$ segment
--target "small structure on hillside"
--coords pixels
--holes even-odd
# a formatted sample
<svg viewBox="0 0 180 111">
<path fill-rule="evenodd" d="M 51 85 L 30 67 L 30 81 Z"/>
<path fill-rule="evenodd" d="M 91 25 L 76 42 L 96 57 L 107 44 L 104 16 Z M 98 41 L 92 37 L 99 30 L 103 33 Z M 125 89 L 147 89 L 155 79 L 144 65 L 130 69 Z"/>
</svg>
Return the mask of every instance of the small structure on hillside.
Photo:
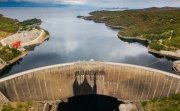
<svg viewBox="0 0 180 111">
<path fill-rule="evenodd" d="M 11 44 L 12 47 L 17 49 L 18 48 L 21 46 L 21 41 L 16 41 Z"/>
</svg>

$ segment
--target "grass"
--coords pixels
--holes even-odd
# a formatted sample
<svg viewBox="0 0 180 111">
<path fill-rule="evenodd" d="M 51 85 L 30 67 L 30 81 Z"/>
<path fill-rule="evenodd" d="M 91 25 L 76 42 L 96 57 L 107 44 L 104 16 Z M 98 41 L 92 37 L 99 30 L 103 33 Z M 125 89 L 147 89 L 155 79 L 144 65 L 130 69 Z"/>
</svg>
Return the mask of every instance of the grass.
<svg viewBox="0 0 180 111">
<path fill-rule="evenodd" d="M 0 40 L 4 38 L 13 34 L 13 33 L 8 32 L 0 31 Z"/>
<path fill-rule="evenodd" d="M 6 17 L 0 16 L 0 31 L 9 32 L 9 33 L 13 33 L 17 32 L 18 28 L 19 28 L 18 21 L 19 20 L 11 19 Z"/>
<path fill-rule="evenodd" d="M 180 49 L 180 15 L 180 8 L 176 9 L 176 8 L 169 10 L 164 10 L 160 9 L 153 10 L 149 10 L 143 9 L 145 10 L 135 10 L 115 11 L 98 11 L 90 12 L 91 16 L 84 17 L 84 19 L 91 20 L 104 22 L 108 25 L 115 26 L 119 26 L 126 27 L 119 32 L 120 35 L 130 37 L 128 36 L 135 37 L 140 37 L 145 38 L 151 41 L 150 43 L 150 47 L 156 50 L 163 50 L 161 49 L 168 50 L 175 50 Z M 161 44 L 162 46 L 159 45 Z"/>
<path fill-rule="evenodd" d="M 3 105 L 3 106 L 1 111 L 29 111 L 29 108 L 32 106 L 32 102 L 19 102 L 14 106 L 10 104 Z"/>
<path fill-rule="evenodd" d="M 155 50 L 159 51 L 163 49 L 165 50 L 166 49 L 164 45 L 163 47 L 163 45 L 158 43 L 158 42 L 153 41 L 153 42 L 150 43 L 149 46 L 151 49 L 157 49 Z"/>
<path fill-rule="evenodd" d="M 1 45 L 0 46 L 0 58 L 3 60 L 7 62 L 13 59 L 21 54 L 22 53 L 18 50 L 14 48 L 10 48 L 9 46 L 5 46 L 5 47 Z"/>
<path fill-rule="evenodd" d="M 180 94 L 176 94 L 170 97 L 166 98 L 165 98 L 158 100 L 155 99 L 150 101 L 144 101 L 140 104 L 143 106 L 144 110 L 145 111 L 180 111 Z"/>
<path fill-rule="evenodd" d="M 12 34 L 17 32 L 19 28 L 18 21 L 14 19 L 11 19 L 6 17 L 0 16 L 0 38 L 3 38 L 8 36 Z"/>
</svg>

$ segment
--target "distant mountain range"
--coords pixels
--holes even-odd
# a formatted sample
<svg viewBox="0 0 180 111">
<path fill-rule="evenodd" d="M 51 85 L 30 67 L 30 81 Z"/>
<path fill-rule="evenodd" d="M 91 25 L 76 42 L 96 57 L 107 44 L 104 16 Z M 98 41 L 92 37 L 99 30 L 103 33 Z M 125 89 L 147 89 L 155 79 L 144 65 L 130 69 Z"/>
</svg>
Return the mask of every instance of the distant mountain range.
<svg viewBox="0 0 180 111">
<path fill-rule="evenodd" d="M 64 7 L 73 6 L 71 4 L 57 3 L 41 3 L 27 2 L 0 2 L 0 7 Z"/>
</svg>

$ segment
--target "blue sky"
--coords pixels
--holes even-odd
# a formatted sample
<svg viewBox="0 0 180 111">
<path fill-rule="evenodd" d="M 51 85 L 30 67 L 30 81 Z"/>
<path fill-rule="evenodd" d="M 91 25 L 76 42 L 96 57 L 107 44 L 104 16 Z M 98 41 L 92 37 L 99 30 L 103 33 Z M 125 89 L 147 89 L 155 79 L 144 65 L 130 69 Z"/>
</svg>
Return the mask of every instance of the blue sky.
<svg viewBox="0 0 180 111">
<path fill-rule="evenodd" d="M 98 5 L 96 6 L 101 5 L 107 6 L 122 7 L 154 7 L 152 6 L 157 7 L 170 6 L 179 7 L 180 7 L 180 0 L 0 0 L 0 2 L 10 2 L 15 1 L 19 2 L 23 1 L 32 2 L 43 2 L 58 3 L 65 2 L 63 3 L 78 4 L 87 4 Z"/>
</svg>

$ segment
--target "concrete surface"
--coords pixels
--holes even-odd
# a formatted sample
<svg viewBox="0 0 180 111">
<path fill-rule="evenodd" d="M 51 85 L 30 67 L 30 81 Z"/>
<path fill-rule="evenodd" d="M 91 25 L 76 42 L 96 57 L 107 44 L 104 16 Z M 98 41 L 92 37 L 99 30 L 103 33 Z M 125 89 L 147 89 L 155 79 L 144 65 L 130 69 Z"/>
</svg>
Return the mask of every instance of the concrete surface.
<svg viewBox="0 0 180 111">
<path fill-rule="evenodd" d="M 180 93 L 180 76 L 165 72 L 154 69 L 133 65 L 117 63 L 88 61 L 90 62 L 78 62 L 62 64 L 54 65 L 35 69 L 16 74 L 0 79 L 0 91 L 8 100 L 13 101 L 37 101 L 56 100 L 66 98 L 73 96 L 73 84 L 75 81 L 75 72 L 80 71 L 85 74 L 78 75 L 76 79 L 79 84 L 83 83 L 85 76 L 90 86 L 96 83 L 97 90 L 97 94 L 107 95 L 118 98 L 122 100 L 133 100 L 131 101 L 147 100 L 157 98 L 157 99 L 170 96 L 174 94 Z M 104 71 L 105 74 L 94 75 L 86 71 Z M 95 82 L 93 78 L 96 78 Z"/>
</svg>

